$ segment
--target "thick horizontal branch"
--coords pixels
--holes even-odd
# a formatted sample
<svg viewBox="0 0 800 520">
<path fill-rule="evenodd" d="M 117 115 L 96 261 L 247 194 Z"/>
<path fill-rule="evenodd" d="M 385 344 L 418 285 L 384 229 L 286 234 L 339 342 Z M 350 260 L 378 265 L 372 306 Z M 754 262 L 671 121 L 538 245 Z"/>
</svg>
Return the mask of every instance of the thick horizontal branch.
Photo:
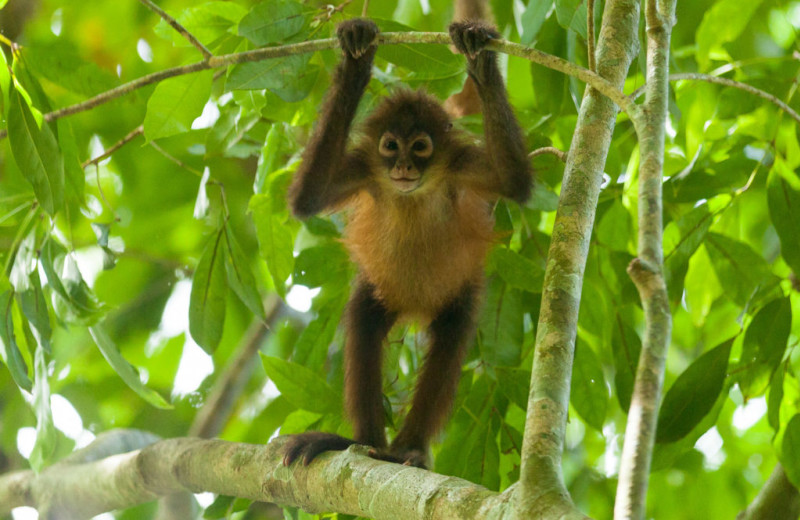
<svg viewBox="0 0 800 520">
<path fill-rule="evenodd" d="M 209 69 L 221 68 L 236 64 L 257 61 L 338 48 L 339 44 L 337 38 L 329 38 L 273 47 L 267 47 L 243 52 L 211 57 L 205 60 L 191 64 L 159 71 L 129 82 L 77 104 L 47 113 L 43 118 L 48 122 L 77 113 L 89 110 L 132 92 L 140 88 L 174 77 Z M 575 65 L 561 58 L 518 44 L 502 40 L 494 40 L 486 47 L 491 50 L 517 56 L 577 78 L 587 83 L 619 105 L 623 110 L 628 111 L 635 109 L 633 101 L 609 82 L 588 69 Z M 380 45 L 407 44 L 438 44 L 449 45 L 452 41 L 447 33 L 390 32 L 378 35 L 376 43 Z M 1 130 L 0 139 L 7 137 L 7 130 Z"/>
<path fill-rule="evenodd" d="M 355 447 L 343 452 L 323 454 L 307 467 L 299 463 L 285 468 L 282 463 L 284 438 L 279 438 L 266 445 L 260 445 L 191 438 L 178 438 L 156 442 L 142 449 L 82 464 L 57 464 L 37 475 L 30 470 L 0 477 L 0 515 L 7 514 L 11 508 L 26 505 L 37 508 L 42 519 L 55 520 L 90 517 L 105 511 L 124 508 L 178 492 L 208 492 L 300 507 L 309 512 L 335 511 L 378 519 L 438 519 L 499 518 L 508 512 L 510 495 L 496 493 L 461 479 L 440 475 L 424 470 L 376 460 L 365 456 L 366 448 Z"/>
</svg>

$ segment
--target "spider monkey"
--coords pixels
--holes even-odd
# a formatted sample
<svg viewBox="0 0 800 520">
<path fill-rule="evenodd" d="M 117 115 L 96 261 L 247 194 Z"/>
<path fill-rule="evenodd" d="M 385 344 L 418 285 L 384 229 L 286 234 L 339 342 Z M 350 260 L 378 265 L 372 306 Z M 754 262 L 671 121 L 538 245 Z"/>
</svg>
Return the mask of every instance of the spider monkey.
<svg viewBox="0 0 800 520">
<path fill-rule="evenodd" d="M 348 135 L 360 99 L 370 79 L 378 28 L 371 20 L 355 19 L 341 23 L 336 30 L 343 53 L 316 127 L 289 192 L 290 206 L 297 217 L 304 218 L 324 210 L 350 209 L 344 242 L 360 271 L 346 310 L 345 379 L 346 410 L 354 425 L 354 440 L 320 431 L 294 435 L 285 447 L 284 465 L 288 465 L 301 456 L 306 465 L 321 452 L 344 449 L 355 443 L 371 446 L 370 456 L 425 468 L 429 440 L 444 426 L 452 405 L 466 349 L 472 339 L 483 286 L 483 260 L 494 239 L 491 201 L 501 196 L 523 203 L 531 193 L 533 177 L 522 132 L 510 106 L 494 52 L 484 50 L 486 43 L 500 35 L 490 26 L 475 22 L 455 23 L 448 28 L 455 47 L 467 57 L 468 73 L 477 86 L 484 116 L 485 144 L 479 145 L 468 133 L 455 129 L 439 101 L 422 91 L 399 90 L 385 100 L 367 117 L 355 142 L 348 146 Z M 412 405 L 403 426 L 389 446 L 385 437 L 382 391 L 382 341 L 399 318 L 413 318 L 428 326 L 431 345 L 417 382 Z"/>
</svg>

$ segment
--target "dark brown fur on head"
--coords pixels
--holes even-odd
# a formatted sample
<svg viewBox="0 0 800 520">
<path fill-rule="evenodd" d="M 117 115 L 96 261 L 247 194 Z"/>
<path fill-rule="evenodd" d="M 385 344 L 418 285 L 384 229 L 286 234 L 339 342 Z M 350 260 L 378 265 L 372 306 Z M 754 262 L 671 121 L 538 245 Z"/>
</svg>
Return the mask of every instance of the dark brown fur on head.
<svg viewBox="0 0 800 520">
<path fill-rule="evenodd" d="M 440 102 L 433 96 L 422 90 L 398 89 L 380 103 L 365 120 L 360 131 L 363 135 L 380 137 L 383 133 L 388 131 L 400 137 L 408 137 L 416 132 L 423 131 L 430 135 L 435 147 L 439 147 L 447 141 L 449 131 L 452 125 L 450 117 L 442 107 Z"/>
</svg>

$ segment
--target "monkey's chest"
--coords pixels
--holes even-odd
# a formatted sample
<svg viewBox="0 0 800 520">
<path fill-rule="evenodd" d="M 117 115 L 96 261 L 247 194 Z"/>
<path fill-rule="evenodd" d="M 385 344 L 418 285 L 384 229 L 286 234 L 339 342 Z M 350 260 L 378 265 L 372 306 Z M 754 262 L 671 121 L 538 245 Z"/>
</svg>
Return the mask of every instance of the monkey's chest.
<svg viewBox="0 0 800 520">
<path fill-rule="evenodd" d="M 416 317 L 431 318 L 454 297 L 466 283 L 480 279 L 483 275 L 483 261 L 492 239 L 493 222 L 483 200 L 478 200 L 473 204 L 461 204 L 448 209 L 446 213 L 426 211 L 424 207 L 401 215 L 370 205 L 355 212 L 348 225 L 345 243 L 364 277 L 375 286 L 377 295 L 391 310 Z"/>
</svg>

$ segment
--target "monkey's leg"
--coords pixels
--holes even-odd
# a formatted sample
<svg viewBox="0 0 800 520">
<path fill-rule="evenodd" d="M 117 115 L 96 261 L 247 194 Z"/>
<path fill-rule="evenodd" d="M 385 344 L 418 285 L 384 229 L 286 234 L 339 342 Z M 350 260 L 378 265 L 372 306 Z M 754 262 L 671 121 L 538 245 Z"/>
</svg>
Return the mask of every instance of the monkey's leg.
<svg viewBox="0 0 800 520">
<path fill-rule="evenodd" d="M 474 285 L 470 284 L 462 289 L 459 295 L 438 314 L 429 327 L 431 345 L 421 373 L 418 379 L 411 409 L 400 432 L 388 450 L 376 452 L 373 457 L 396 461 L 409 465 L 425 467 L 428 447 L 431 438 L 444 426 L 452 406 L 461 372 L 461 365 L 469 343 L 473 336 L 478 290 Z"/>
<path fill-rule="evenodd" d="M 353 444 L 364 444 L 383 449 L 386 445 L 384 426 L 381 371 L 382 355 L 382 343 L 397 316 L 388 310 L 373 294 L 373 286 L 361 280 L 354 291 L 346 309 L 347 337 L 345 348 L 345 404 L 350 417 L 354 424 L 354 439 L 348 439 L 332 433 L 309 432 L 292 436 L 285 448 L 284 465 L 288 465 L 301 456 L 306 466 L 321 452 L 343 450 Z"/>
<path fill-rule="evenodd" d="M 345 403 L 347 411 L 354 425 L 354 438 L 357 442 L 378 448 L 386 447 L 382 386 L 382 343 L 397 318 L 397 314 L 389 311 L 375 296 L 373 286 L 365 281 L 360 281 L 348 304 L 347 313 L 347 338 L 345 350 Z"/>
</svg>

